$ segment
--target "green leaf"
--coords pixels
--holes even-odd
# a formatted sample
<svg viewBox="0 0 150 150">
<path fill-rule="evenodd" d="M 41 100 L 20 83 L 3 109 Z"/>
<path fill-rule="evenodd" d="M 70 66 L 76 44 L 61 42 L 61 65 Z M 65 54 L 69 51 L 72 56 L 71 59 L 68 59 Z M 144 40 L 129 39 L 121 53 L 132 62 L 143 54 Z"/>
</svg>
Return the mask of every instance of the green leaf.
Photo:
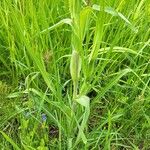
<svg viewBox="0 0 150 150">
<path fill-rule="evenodd" d="M 75 144 L 76 146 L 80 140 L 80 137 L 85 145 L 87 142 L 86 135 L 85 137 L 84 130 L 87 125 L 87 123 L 90 113 L 90 101 L 89 97 L 88 97 L 84 95 L 80 97 L 75 100 L 82 106 L 85 107 L 85 110 L 83 114 L 83 118 L 81 124 L 82 125 L 78 125 L 79 130 L 78 134 Z"/>
<path fill-rule="evenodd" d="M 99 49 L 99 54 L 103 54 L 108 52 L 110 49 L 112 52 L 119 53 L 130 53 L 136 55 L 138 55 L 138 52 L 132 49 L 124 47 L 115 46 L 115 48 L 114 46 L 111 50 L 111 47 L 107 47 Z M 143 57 L 140 53 L 139 55 L 142 57 Z"/>
<path fill-rule="evenodd" d="M 120 79 L 122 77 L 128 73 L 133 71 L 129 68 L 127 69 L 125 69 L 117 73 L 119 74 L 117 75 L 113 78 L 112 78 L 108 84 L 104 87 L 102 87 L 100 91 L 99 92 L 99 93 L 95 99 L 94 103 L 95 102 L 98 100 L 99 102 L 99 99 L 103 96 L 104 96 L 105 93 L 111 88 L 112 88 L 112 86 L 116 84 Z"/>
<path fill-rule="evenodd" d="M 21 148 L 19 148 L 17 144 L 6 134 L 2 131 L 0 131 L 0 132 L 6 140 L 7 141 L 12 145 L 15 150 L 21 150 Z"/>
<path fill-rule="evenodd" d="M 110 7 L 105 7 L 104 11 L 107 13 L 112 15 L 113 16 L 117 16 L 123 20 L 130 28 L 130 29 L 136 33 L 138 32 L 138 29 L 134 27 L 130 21 L 121 13 L 116 11 L 114 8 Z M 98 5 L 94 4 L 92 7 L 93 9 L 97 11 L 101 11 L 101 7 Z"/>
<path fill-rule="evenodd" d="M 83 40 L 85 36 L 88 26 L 88 22 L 89 22 L 90 15 L 92 11 L 91 7 L 86 7 L 82 9 L 80 13 L 80 29 L 81 39 Z"/>
<path fill-rule="evenodd" d="M 89 97 L 88 97 L 84 95 L 85 96 L 81 96 L 81 97 L 76 99 L 77 102 L 81 105 L 87 108 L 89 108 L 90 101 Z"/>
<path fill-rule="evenodd" d="M 89 57 L 89 64 L 90 62 L 94 63 L 92 61 L 97 58 L 99 48 L 103 37 L 103 31 L 105 19 L 105 15 L 104 10 L 100 11 L 99 11 L 96 21 L 96 25 L 95 32 L 94 36 L 92 49 Z M 93 70 L 93 69 L 94 68 L 90 69 Z"/>
<path fill-rule="evenodd" d="M 107 13 L 108 13 L 114 16 L 118 16 L 118 12 L 116 10 L 111 7 L 105 7 L 104 11 Z M 94 9 L 92 10 L 101 11 L 101 9 L 99 5 L 95 4 L 91 7 Z"/>
<path fill-rule="evenodd" d="M 65 18 L 67 19 L 63 19 L 59 21 L 59 22 L 48 28 L 43 30 L 43 31 L 40 32 L 40 34 L 42 34 L 49 31 L 53 30 L 65 24 L 67 24 L 71 26 L 72 20 L 69 18 Z"/>
</svg>

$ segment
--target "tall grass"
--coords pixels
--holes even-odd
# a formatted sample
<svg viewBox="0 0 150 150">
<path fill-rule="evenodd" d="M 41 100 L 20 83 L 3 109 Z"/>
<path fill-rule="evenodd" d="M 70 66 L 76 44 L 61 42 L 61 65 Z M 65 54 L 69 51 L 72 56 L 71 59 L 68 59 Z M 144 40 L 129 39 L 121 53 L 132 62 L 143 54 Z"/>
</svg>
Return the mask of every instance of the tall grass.
<svg viewBox="0 0 150 150">
<path fill-rule="evenodd" d="M 1 22 L 0 27 L 0 65 L 1 69 L 0 76 L 0 92 L 1 96 L 0 115 L 0 149 L 37 149 L 41 150 L 54 149 L 109 149 L 140 149 L 147 150 L 150 146 L 150 115 L 149 61 L 150 31 L 149 27 L 150 19 L 149 0 L 126 1 L 122 0 L 111 1 L 89 0 L 91 1 L 71 0 L 64 1 L 60 0 L 4 0 L 0 2 L 0 18 Z"/>
</svg>

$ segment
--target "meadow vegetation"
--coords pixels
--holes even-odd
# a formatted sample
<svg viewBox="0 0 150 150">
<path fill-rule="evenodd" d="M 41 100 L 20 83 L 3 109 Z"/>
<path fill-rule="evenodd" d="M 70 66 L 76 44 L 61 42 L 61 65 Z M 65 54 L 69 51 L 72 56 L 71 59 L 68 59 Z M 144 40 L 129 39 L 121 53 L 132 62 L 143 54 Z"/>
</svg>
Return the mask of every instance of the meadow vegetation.
<svg viewBox="0 0 150 150">
<path fill-rule="evenodd" d="M 3 150 L 92 150 L 147 150 L 150 148 L 150 0 L 47 0 L 1 0 L 0 3 L 0 149 Z"/>
</svg>

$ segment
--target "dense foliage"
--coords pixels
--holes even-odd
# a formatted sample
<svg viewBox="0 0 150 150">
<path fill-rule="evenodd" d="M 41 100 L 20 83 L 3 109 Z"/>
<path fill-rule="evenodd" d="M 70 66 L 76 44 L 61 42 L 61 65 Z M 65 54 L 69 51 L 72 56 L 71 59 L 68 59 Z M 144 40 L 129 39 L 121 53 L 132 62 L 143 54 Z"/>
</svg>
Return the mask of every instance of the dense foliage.
<svg viewBox="0 0 150 150">
<path fill-rule="evenodd" d="M 148 150 L 150 147 L 150 54 L 150 0 L 42 0 L 1 0 L 0 3 L 0 103 L 0 149 L 29 150 L 67 150 L 77 149 L 94 150 L 102 149 L 107 150 Z"/>
</svg>

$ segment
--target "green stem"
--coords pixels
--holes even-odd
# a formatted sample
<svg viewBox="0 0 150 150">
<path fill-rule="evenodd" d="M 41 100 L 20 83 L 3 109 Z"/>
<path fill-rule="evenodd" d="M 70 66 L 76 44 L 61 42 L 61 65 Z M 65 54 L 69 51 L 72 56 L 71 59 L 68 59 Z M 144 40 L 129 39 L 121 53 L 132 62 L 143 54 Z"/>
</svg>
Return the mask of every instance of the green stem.
<svg viewBox="0 0 150 150">
<path fill-rule="evenodd" d="M 73 84 L 73 99 L 74 101 L 77 97 L 77 95 L 78 91 L 77 93 L 78 85 L 78 81 L 74 81 Z"/>
</svg>

